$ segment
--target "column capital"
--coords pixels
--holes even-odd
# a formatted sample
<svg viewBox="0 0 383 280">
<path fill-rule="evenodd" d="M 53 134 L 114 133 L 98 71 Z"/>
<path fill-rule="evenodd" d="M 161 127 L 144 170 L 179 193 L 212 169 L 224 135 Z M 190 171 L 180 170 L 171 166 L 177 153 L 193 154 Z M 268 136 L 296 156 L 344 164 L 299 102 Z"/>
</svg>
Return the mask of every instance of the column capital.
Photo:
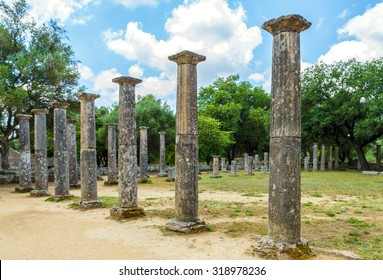
<svg viewBox="0 0 383 280">
<path fill-rule="evenodd" d="M 270 33 L 274 36 L 280 33 L 284 32 L 288 32 L 290 31 L 299 33 L 307 29 L 311 26 L 311 23 L 301 16 L 296 14 L 292 14 L 290 15 L 282 16 L 278 18 L 267 21 L 262 25 L 262 28 Z"/>
<path fill-rule="evenodd" d="M 119 77 L 113 78 L 112 81 L 113 83 L 124 84 L 136 85 L 143 82 L 141 81 L 143 80 L 134 78 L 127 76 L 121 76 Z"/>
<path fill-rule="evenodd" d="M 144 126 L 140 126 L 139 129 L 142 130 L 146 130 L 150 128 L 145 126 Z"/>
<path fill-rule="evenodd" d="M 50 113 L 49 112 L 49 111 L 45 109 L 32 109 L 31 112 L 32 113 L 36 115 L 41 115 Z"/>
<path fill-rule="evenodd" d="M 77 94 L 76 97 L 81 100 L 89 100 L 93 101 L 101 96 L 97 94 L 95 94 L 82 92 L 82 93 Z"/>
<path fill-rule="evenodd" d="M 162 135 L 160 134 L 166 135 L 166 131 L 161 131 L 157 133 L 159 134 Z"/>
<path fill-rule="evenodd" d="M 32 115 L 23 114 L 19 114 L 15 116 L 19 119 L 25 119 L 30 120 L 28 119 L 32 118 Z"/>
<path fill-rule="evenodd" d="M 52 102 L 53 109 L 54 108 L 67 109 L 69 105 L 68 103 L 62 102 Z"/>
<path fill-rule="evenodd" d="M 206 60 L 206 56 L 200 55 L 186 50 L 173 55 L 168 57 L 168 59 L 172 61 L 177 63 L 178 65 L 183 64 L 194 64 L 194 65 L 198 64 L 198 63 Z"/>
</svg>

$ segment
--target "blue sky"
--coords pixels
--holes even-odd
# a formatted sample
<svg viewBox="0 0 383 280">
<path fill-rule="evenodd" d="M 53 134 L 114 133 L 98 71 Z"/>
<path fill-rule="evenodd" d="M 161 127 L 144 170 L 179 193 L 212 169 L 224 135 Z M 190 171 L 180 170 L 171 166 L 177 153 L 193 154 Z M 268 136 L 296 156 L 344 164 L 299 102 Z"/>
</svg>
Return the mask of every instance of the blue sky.
<svg viewBox="0 0 383 280">
<path fill-rule="evenodd" d="M 312 23 L 312 27 L 301 34 L 301 56 L 303 68 L 321 61 L 328 63 L 344 59 L 354 58 L 364 61 L 383 56 L 383 1 L 361 0 L 237 0 L 233 1 L 221 0 L 186 0 L 182 1 L 158 0 L 27 0 L 31 7 L 31 14 L 39 23 L 54 18 L 68 31 L 68 36 L 76 56 L 80 63 L 81 82 L 87 87 L 87 91 L 102 95 L 96 102 L 96 106 L 109 106 L 118 100 L 118 86 L 110 81 L 116 76 L 127 75 L 142 79 L 143 83 L 137 86 L 136 93 L 142 95 L 151 93 L 175 108 L 176 74 L 176 64 L 168 60 L 168 56 L 183 50 L 190 50 L 206 56 L 207 60 L 198 65 L 198 86 L 208 85 L 218 77 L 239 74 L 241 78 L 270 91 L 270 85 L 272 36 L 260 28 L 266 20 L 293 13 L 300 14 Z"/>
</svg>

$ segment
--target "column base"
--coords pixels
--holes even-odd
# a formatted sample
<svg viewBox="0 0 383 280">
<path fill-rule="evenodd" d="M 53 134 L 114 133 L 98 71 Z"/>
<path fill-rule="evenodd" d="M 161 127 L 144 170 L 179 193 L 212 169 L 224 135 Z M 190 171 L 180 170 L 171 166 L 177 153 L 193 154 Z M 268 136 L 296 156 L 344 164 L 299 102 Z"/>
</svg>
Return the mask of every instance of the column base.
<svg viewBox="0 0 383 280">
<path fill-rule="evenodd" d="M 140 207 L 136 206 L 137 207 L 123 207 L 115 206 L 117 207 L 113 207 L 110 211 L 110 214 L 112 218 L 122 219 L 125 218 L 129 218 L 145 216 L 146 215 L 144 209 Z"/>
<path fill-rule="evenodd" d="M 118 181 L 105 181 L 104 184 L 104 186 L 109 186 L 118 185 Z"/>
<path fill-rule="evenodd" d="M 159 177 L 167 177 L 168 176 L 167 172 L 161 172 L 156 176 Z"/>
<path fill-rule="evenodd" d="M 169 182 L 175 182 L 175 178 L 169 178 L 169 177 L 164 181 Z"/>
<path fill-rule="evenodd" d="M 27 188 L 16 187 L 15 190 L 15 192 L 20 193 L 27 193 L 32 191 L 35 189 L 32 187 L 25 187 Z"/>
<path fill-rule="evenodd" d="M 30 192 L 30 196 L 33 197 L 42 197 L 51 196 L 51 194 L 46 190 L 33 190 Z"/>
<path fill-rule="evenodd" d="M 253 253 L 265 259 L 286 260 L 301 260 L 310 259 L 314 257 L 315 255 L 309 246 L 307 240 L 301 240 L 295 244 L 283 242 L 277 242 L 272 240 L 268 237 L 263 237 L 260 241 L 257 246 L 252 246 L 251 251 L 252 249 Z"/>
<path fill-rule="evenodd" d="M 184 233 L 191 233 L 203 231 L 207 230 L 207 227 L 205 221 L 198 220 L 197 222 L 188 222 L 180 221 L 176 219 L 172 219 L 172 220 L 165 224 L 165 229 L 172 231 Z"/>
<path fill-rule="evenodd" d="M 70 189 L 80 189 L 81 188 L 81 184 L 79 184 L 73 185 L 75 184 L 69 186 Z"/>
<path fill-rule="evenodd" d="M 217 175 L 214 175 L 210 176 L 210 178 L 221 178 L 223 176 Z"/>
<path fill-rule="evenodd" d="M 86 210 L 98 208 L 104 208 L 103 202 L 99 200 L 93 200 L 89 201 L 80 201 L 79 204 L 79 209 L 82 210 Z"/>
<path fill-rule="evenodd" d="M 74 196 L 70 194 L 65 194 L 67 195 L 56 195 L 52 196 L 52 199 L 56 201 L 58 201 L 70 199 L 74 197 Z"/>
</svg>

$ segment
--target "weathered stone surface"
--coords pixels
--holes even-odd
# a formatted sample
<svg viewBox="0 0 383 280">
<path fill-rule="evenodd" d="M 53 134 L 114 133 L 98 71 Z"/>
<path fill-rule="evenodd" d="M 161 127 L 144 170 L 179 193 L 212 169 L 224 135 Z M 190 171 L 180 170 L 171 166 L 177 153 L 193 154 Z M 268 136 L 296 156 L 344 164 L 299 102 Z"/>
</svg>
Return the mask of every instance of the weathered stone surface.
<svg viewBox="0 0 383 280">
<path fill-rule="evenodd" d="M 261 172 L 262 174 L 266 174 L 268 169 L 266 166 L 261 166 Z"/>
<path fill-rule="evenodd" d="M 325 146 L 326 145 L 322 144 L 321 151 L 321 158 L 320 169 L 321 171 L 325 171 L 325 159 L 326 161 L 325 154 Z"/>
<path fill-rule="evenodd" d="M 146 183 L 148 180 L 149 175 L 148 172 L 148 144 L 147 131 L 149 127 L 141 126 L 140 129 L 140 165 L 139 163 L 140 171 L 140 177 L 139 182 L 142 183 Z"/>
<path fill-rule="evenodd" d="M 85 210 L 103 206 L 102 202 L 97 200 L 97 180 L 98 176 L 97 169 L 96 146 L 95 112 L 95 108 L 94 101 L 101 96 L 96 94 L 86 93 L 81 93 L 75 96 L 81 101 L 81 130 L 80 153 L 81 183 L 81 196 L 80 209 Z"/>
<path fill-rule="evenodd" d="M 169 167 L 168 170 L 168 178 L 165 180 L 168 182 L 175 182 L 176 172 L 176 171 L 174 167 Z"/>
<path fill-rule="evenodd" d="M 203 231 L 207 230 L 206 222 L 198 220 L 194 222 L 186 222 L 180 221 L 176 219 L 172 219 L 166 224 L 166 228 L 173 231 L 185 233 L 191 233 Z"/>
<path fill-rule="evenodd" d="M 335 147 L 334 162 L 334 167 L 335 169 L 339 169 L 339 147 Z"/>
<path fill-rule="evenodd" d="M 260 164 L 259 156 L 257 153 L 255 156 L 255 162 L 254 166 L 255 170 L 258 170 L 259 169 L 261 165 Z"/>
<path fill-rule="evenodd" d="M 117 159 L 117 145 L 116 128 L 118 124 L 108 124 L 108 180 L 103 184 L 106 185 L 116 185 L 118 184 L 118 180 Z"/>
<path fill-rule="evenodd" d="M 175 218 L 177 222 L 192 223 L 201 223 L 198 218 L 198 125 L 197 102 L 197 71 L 196 64 L 206 59 L 206 57 L 188 51 L 184 51 L 170 57 L 168 59 L 177 63 L 177 90 L 176 135 L 175 161 L 176 165 L 176 179 L 175 202 L 176 217 Z M 175 223 L 171 221 L 164 227 L 170 230 L 182 231 L 182 227 L 177 227 L 171 226 Z"/>
<path fill-rule="evenodd" d="M 313 147 L 313 171 L 317 171 L 318 169 L 318 148 L 316 142 Z"/>
<path fill-rule="evenodd" d="M 227 172 L 226 159 L 227 158 L 221 158 L 221 171 L 223 172 Z"/>
<path fill-rule="evenodd" d="M 51 104 L 54 108 L 54 161 L 55 195 L 53 195 L 57 198 L 61 197 L 67 197 L 71 196 L 69 192 L 69 175 L 68 152 L 67 130 L 66 128 L 67 122 L 66 111 L 68 104 L 60 102 L 55 102 Z"/>
<path fill-rule="evenodd" d="M 250 175 L 254 175 L 252 174 L 253 168 L 253 158 L 252 156 L 248 156 L 248 160 L 246 161 L 248 161 L 247 170 L 247 175 L 252 176 Z"/>
<path fill-rule="evenodd" d="M 301 193 L 301 181 L 300 177 L 301 167 L 301 161 L 300 157 L 301 147 L 300 71 L 300 32 L 310 27 L 311 23 L 298 15 L 289 15 L 265 22 L 262 27 L 273 35 L 273 52 L 270 130 L 269 187 L 269 213 L 268 236 L 274 243 L 284 243 L 297 244 L 301 242 L 300 233 L 301 228 L 300 217 Z"/>
<path fill-rule="evenodd" d="M 221 178 L 221 176 L 219 174 L 219 156 L 217 155 L 213 155 L 213 172 L 212 176 L 209 177 L 214 178 Z"/>
<path fill-rule="evenodd" d="M 20 172 L 19 173 L 20 182 L 19 183 L 19 187 L 15 189 L 17 193 L 18 192 L 29 192 L 33 190 L 31 174 L 31 165 L 30 142 L 30 128 L 29 121 L 32 116 L 30 115 L 20 114 L 16 116 L 19 120 L 19 127 L 20 125 L 19 133 L 20 149 L 19 168 Z"/>
<path fill-rule="evenodd" d="M 244 158 L 244 169 L 247 170 L 248 162 L 248 155 L 249 157 L 248 153 L 245 153 L 243 154 Z"/>
<path fill-rule="evenodd" d="M 362 174 L 365 175 L 381 175 L 381 173 L 377 171 L 363 171 Z"/>
<path fill-rule="evenodd" d="M 230 176 L 234 176 L 232 177 L 238 176 L 237 173 L 237 165 L 235 160 L 232 160 L 231 163 L 231 172 Z"/>
<path fill-rule="evenodd" d="M 76 125 L 74 125 L 78 122 L 75 120 L 68 120 L 67 123 L 67 128 L 68 150 L 68 157 L 69 179 L 69 187 L 72 188 L 79 188 L 81 184 L 78 184 L 78 177 L 77 156 L 77 148 L 76 129 Z"/>
<path fill-rule="evenodd" d="M 119 117 L 118 128 L 119 132 L 118 137 L 118 166 L 119 188 L 119 207 L 116 207 L 111 210 L 111 216 L 115 216 L 117 212 L 125 213 L 120 215 L 121 218 L 127 218 L 131 215 L 129 213 L 140 215 L 144 210 L 138 207 L 137 188 L 137 154 L 136 129 L 135 91 L 135 86 L 143 81 L 142 80 L 124 76 L 115 78 L 111 81 L 119 84 Z M 126 208 L 126 214 L 123 208 Z"/>
<path fill-rule="evenodd" d="M 158 175 L 156 176 L 161 177 L 165 177 L 167 176 L 166 167 L 166 158 L 165 141 L 166 133 L 165 131 L 161 131 L 160 133 L 159 131 L 160 139 L 160 171 Z"/>
<path fill-rule="evenodd" d="M 264 167 L 265 165 L 268 170 L 269 168 L 269 153 L 268 152 L 264 152 Z"/>
<path fill-rule="evenodd" d="M 116 206 L 118 207 L 113 207 L 110 211 L 111 218 L 112 217 L 117 219 L 130 218 L 145 216 L 145 212 L 143 208 L 139 207 L 120 207 Z"/>
<path fill-rule="evenodd" d="M 332 146 L 329 146 L 329 150 L 328 161 L 328 170 L 332 170 L 333 168 L 332 153 L 333 149 Z"/>
<path fill-rule="evenodd" d="M 306 156 L 304 159 L 304 169 L 307 173 L 309 170 L 309 157 Z"/>
</svg>

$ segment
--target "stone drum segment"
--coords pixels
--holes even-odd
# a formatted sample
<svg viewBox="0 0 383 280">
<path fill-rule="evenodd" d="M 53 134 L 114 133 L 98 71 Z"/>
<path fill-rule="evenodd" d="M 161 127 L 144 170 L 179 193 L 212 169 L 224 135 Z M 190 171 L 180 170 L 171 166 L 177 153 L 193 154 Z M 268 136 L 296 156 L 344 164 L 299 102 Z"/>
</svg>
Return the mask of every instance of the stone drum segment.
<svg viewBox="0 0 383 280">
<path fill-rule="evenodd" d="M 20 158 L 19 162 L 20 178 L 19 186 L 14 191 L 23 193 L 25 192 L 29 192 L 33 190 L 32 182 L 31 169 L 31 164 L 30 141 L 30 126 L 29 121 L 32 117 L 32 115 L 20 114 L 16 116 L 19 120 L 19 124 L 20 128 L 19 130 L 20 152 Z"/>
<path fill-rule="evenodd" d="M 118 147 L 118 164 L 119 206 L 113 207 L 110 212 L 111 216 L 117 218 L 125 218 L 141 216 L 145 215 L 144 208 L 138 207 L 137 186 L 137 151 L 136 128 L 135 90 L 135 86 L 143 81 L 141 80 L 126 76 L 122 76 L 113 79 L 112 82 L 119 84 L 119 98 Z"/>
<path fill-rule="evenodd" d="M 169 57 L 169 59 L 177 64 L 177 98 L 176 121 L 176 143 L 175 154 L 176 176 L 175 203 L 175 207 L 176 217 L 165 225 L 165 228 L 170 230 L 188 233 L 207 229 L 205 222 L 198 219 L 198 125 L 197 102 L 197 69 L 196 65 L 200 62 L 206 60 L 206 57 L 189 51 L 183 51 Z"/>
<path fill-rule="evenodd" d="M 103 207 L 103 203 L 98 200 L 97 191 L 97 170 L 96 147 L 96 138 L 95 115 L 95 108 L 94 101 L 101 96 L 96 94 L 86 93 L 82 93 L 75 96 L 81 101 L 81 130 L 80 153 L 81 181 L 81 200 L 79 204 L 80 209 L 84 210 Z"/>
<path fill-rule="evenodd" d="M 299 15 L 288 15 L 265 22 L 261 27 L 273 35 L 271 108 L 270 131 L 269 180 L 269 210 L 268 237 L 262 239 L 260 245 L 269 250 L 273 251 L 290 252 L 289 248 L 294 251 L 297 246 L 304 247 L 309 251 L 308 244 L 301 240 L 301 217 L 300 213 L 301 197 L 301 121 L 300 98 L 300 33 L 310 27 L 311 23 Z"/>
<path fill-rule="evenodd" d="M 35 190 L 31 191 L 30 196 L 37 197 L 50 196 L 50 193 L 48 191 L 48 176 L 47 153 L 47 144 L 46 140 L 47 136 L 46 127 L 46 114 L 48 114 L 48 110 L 42 109 L 33 109 L 31 112 L 33 113 L 35 118 L 34 123 L 34 132 L 35 144 L 34 142 L 35 150 Z"/>
<path fill-rule="evenodd" d="M 221 176 L 219 174 L 219 156 L 217 155 L 213 155 L 213 172 L 212 176 L 209 177 L 214 178 L 221 178 Z"/>
</svg>

